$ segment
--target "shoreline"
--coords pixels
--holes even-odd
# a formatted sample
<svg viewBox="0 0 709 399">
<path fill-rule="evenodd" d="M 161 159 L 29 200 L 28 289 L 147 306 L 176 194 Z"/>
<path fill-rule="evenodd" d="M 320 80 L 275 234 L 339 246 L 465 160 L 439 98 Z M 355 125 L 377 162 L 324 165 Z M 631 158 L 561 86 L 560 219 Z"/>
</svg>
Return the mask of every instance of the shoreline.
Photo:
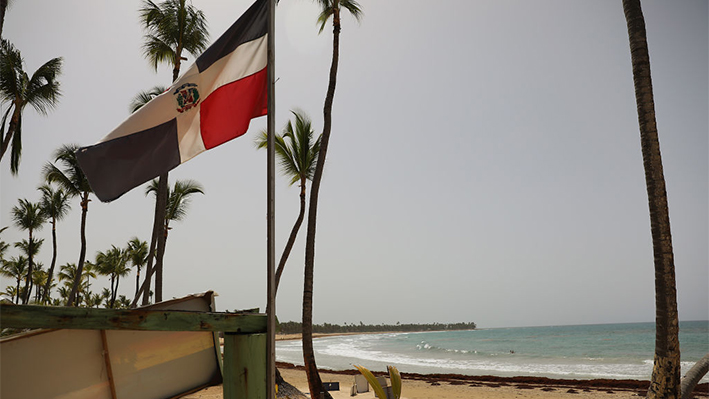
<svg viewBox="0 0 709 399">
<path fill-rule="evenodd" d="M 537 389 L 547 392 L 560 390 L 566 393 L 572 394 L 582 392 L 602 392 L 607 393 L 622 392 L 631 393 L 636 396 L 645 397 L 650 384 L 650 380 L 617 379 L 591 379 L 587 380 L 565 379 L 556 379 L 545 377 L 524 376 L 508 377 L 490 376 L 492 375 L 475 376 L 456 374 L 422 374 L 401 372 L 402 381 L 420 382 L 435 387 L 444 384 L 459 386 L 496 388 L 507 387 L 518 390 Z M 321 374 L 329 375 L 350 376 L 359 375 L 357 369 L 347 370 L 318 369 Z M 693 393 L 694 397 L 709 397 L 709 383 L 697 384 Z M 281 362 L 276 362 L 277 369 L 286 370 L 294 370 L 305 372 L 304 366 Z M 384 372 L 372 372 L 377 376 L 389 376 Z"/>
<path fill-rule="evenodd" d="M 517 391 L 522 390 L 540 390 L 547 394 L 555 391 L 559 394 L 573 394 L 595 392 L 609 393 L 620 392 L 631 394 L 635 397 L 645 397 L 650 384 L 650 380 L 624 379 L 563 379 L 533 376 L 522 376 L 504 377 L 489 375 L 470 375 L 441 373 L 425 374 L 401 372 L 402 379 L 406 381 L 424 384 L 433 388 L 446 385 L 475 387 L 492 389 L 507 388 Z M 402 333 L 404 332 L 383 332 L 321 333 L 313 333 L 313 339 L 326 337 L 355 335 L 384 334 Z M 360 373 L 355 369 L 349 370 L 336 370 L 319 368 L 319 373 L 331 376 L 353 376 Z M 696 386 L 693 393 L 694 398 L 709 398 L 709 383 L 701 383 Z M 277 368 L 284 370 L 291 370 L 305 373 L 305 366 L 276 361 Z M 276 341 L 298 340 L 302 338 L 302 334 L 297 333 L 293 334 L 276 334 Z M 376 375 L 389 376 L 384 372 L 372 372 Z"/>
</svg>

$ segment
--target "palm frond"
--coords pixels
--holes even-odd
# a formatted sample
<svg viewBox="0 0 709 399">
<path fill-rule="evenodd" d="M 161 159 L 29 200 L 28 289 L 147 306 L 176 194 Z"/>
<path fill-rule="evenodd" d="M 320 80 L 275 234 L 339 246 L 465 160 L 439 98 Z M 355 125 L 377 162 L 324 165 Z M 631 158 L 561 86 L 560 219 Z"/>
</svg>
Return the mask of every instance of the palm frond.
<svg viewBox="0 0 709 399">
<path fill-rule="evenodd" d="M 319 32 L 317 33 L 322 33 L 324 29 L 327 24 L 327 22 L 334 13 L 333 9 L 330 6 L 329 8 L 323 9 L 319 15 L 317 21 L 317 25 L 319 25 Z"/>
<path fill-rule="evenodd" d="M 353 16 L 357 22 L 361 22 L 363 16 L 363 12 L 358 2 L 354 0 L 340 0 L 340 7 L 348 10 L 349 14 Z"/>
<path fill-rule="evenodd" d="M 143 47 L 143 54 L 148 60 L 155 71 L 160 63 L 168 63 L 172 65 L 176 59 L 175 53 L 171 46 L 155 36 L 151 35 L 145 35 L 146 41 Z"/>
<path fill-rule="evenodd" d="M 0 98 L 3 102 L 10 101 L 14 101 L 16 93 L 20 92 L 21 88 L 21 75 L 19 72 L 23 71 L 23 66 L 24 62 L 19 51 L 6 39 L 0 40 Z"/>
<path fill-rule="evenodd" d="M 69 195 L 73 197 L 85 192 L 91 193 L 92 191 L 87 179 L 80 167 L 76 158 L 76 152 L 80 147 L 76 144 L 65 144 L 54 152 L 54 156 L 55 162 L 60 164 L 61 168 L 49 163 L 43 167 L 43 173 L 45 180 L 49 183 L 57 183 Z"/>
<path fill-rule="evenodd" d="M 161 3 L 157 4 L 150 0 L 145 0 L 140 11 L 140 18 L 146 31 L 146 42 L 143 47 L 144 54 L 156 69 L 159 63 L 164 62 L 176 65 L 183 50 L 195 56 L 199 55 L 208 45 L 208 34 L 206 18 L 203 12 L 195 8 L 184 0 L 167 0 Z"/>
<path fill-rule="evenodd" d="M 331 18 L 334 13 L 334 5 L 332 0 L 317 0 L 317 2 L 321 8 L 321 12 L 318 17 L 317 21 L 317 25 L 319 25 L 319 33 L 322 33 L 326 25 L 327 21 Z M 357 22 L 360 22 L 363 16 L 363 12 L 358 2 L 354 0 L 339 0 L 339 10 L 345 9 L 354 17 Z"/>
<path fill-rule="evenodd" d="M 60 82 L 55 79 L 61 74 L 62 58 L 60 57 L 51 60 L 42 65 L 32 76 L 28 81 L 27 86 L 25 102 L 32 105 L 39 114 L 46 115 L 50 109 L 54 108 L 60 97 L 61 97 Z"/>
<path fill-rule="evenodd" d="M 137 94 L 131 101 L 129 109 L 131 113 L 135 113 L 139 109 L 141 108 L 154 98 L 165 92 L 168 89 L 164 86 L 158 85 L 146 91 L 142 91 Z"/>
<path fill-rule="evenodd" d="M 166 219 L 177 221 L 183 220 L 186 215 L 188 206 L 191 201 L 190 196 L 197 193 L 204 194 L 203 186 L 194 180 L 178 180 L 175 184 L 174 189 L 168 198 L 168 208 L 166 211 Z"/>
<path fill-rule="evenodd" d="M 153 180 L 149 182 L 147 186 L 146 185 L 145 194 L 146 196 L 152 193 L 156 195 L 158 191 L 159 181 L 158 179 L 153 179 Z M 168 189 L 169 191 L 169 187 L 168 185 Z"/>
</svg>

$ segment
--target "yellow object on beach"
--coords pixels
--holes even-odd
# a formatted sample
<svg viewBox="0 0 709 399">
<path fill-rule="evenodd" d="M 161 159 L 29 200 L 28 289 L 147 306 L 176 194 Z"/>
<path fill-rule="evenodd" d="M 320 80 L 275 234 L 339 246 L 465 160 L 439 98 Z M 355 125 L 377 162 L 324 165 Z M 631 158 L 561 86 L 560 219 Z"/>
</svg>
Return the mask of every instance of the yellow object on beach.
<svg viewBox="0 0 709 399">
<path fill-rule="evenodd" d="M 354 365 L 367 380 L 372 387 L 376 395 L 380 399 L 388 399 L 387 394 L 384 387 L 373 374 L 373 373 L 363 366 Z M 393 366 L 388 366 L 391 383 L 392 392 L 395 399 L 401 399 L 401 391 L 402 385 L 400 373 L 399 373 L 397 368 Z"/>
</svg>

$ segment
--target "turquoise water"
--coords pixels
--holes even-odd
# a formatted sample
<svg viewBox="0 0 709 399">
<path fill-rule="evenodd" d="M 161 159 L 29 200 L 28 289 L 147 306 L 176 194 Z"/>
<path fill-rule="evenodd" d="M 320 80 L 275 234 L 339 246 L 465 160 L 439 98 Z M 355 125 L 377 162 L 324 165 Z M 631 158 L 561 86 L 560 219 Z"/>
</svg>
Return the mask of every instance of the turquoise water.
<svg viewBox="0 0 709 399">
<path fill-rule="evenodd" d="M 425 373 L 451 373 L 472 375 L 523 376 L 543 376 L 553 378 L 586 379 L 602 378 L 650 380 L 654 349 L 654 323 L 622 324 L 486 329 L 467 331 L 362 335 L 331 337 L 316 339 L 314 345 L 318 367 L 330 369 L 351 369 L 353 364 L 360 364 L 375 370 L 385 370 L 386 365 L 393 364 L 402 372 Z M 680 322 L 680 344 L 683 372 L 709 352 L 709 321 Z M 300 341 L 279 341 L 276 346 L 276 360 L 302 365 L 302 349 Z M 709 375 L 701 381 L 709 382 Z"/>
</svg>

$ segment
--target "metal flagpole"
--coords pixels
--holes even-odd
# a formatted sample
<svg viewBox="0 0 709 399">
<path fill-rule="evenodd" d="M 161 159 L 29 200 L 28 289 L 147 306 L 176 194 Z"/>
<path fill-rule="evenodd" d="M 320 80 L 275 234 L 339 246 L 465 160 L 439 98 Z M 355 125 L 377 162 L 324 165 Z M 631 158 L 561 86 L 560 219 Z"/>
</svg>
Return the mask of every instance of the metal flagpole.
<svg viewBox="0 0 709 399">
<path fill-rule="evenodd" d="M 267 399 L 275 399 L 275 388 L 276 384 L 275 377 L 275 311 L 276 307 L 275 296 L 275 143 L 274 139 L 275 133 L 275 14 L 276 0 L 268 0 L 267 78 L 268 82 L 267 97 L 267 292 L 268 298 L 266 311 L 268 320 L 267 331 Z"/>
</svg>

